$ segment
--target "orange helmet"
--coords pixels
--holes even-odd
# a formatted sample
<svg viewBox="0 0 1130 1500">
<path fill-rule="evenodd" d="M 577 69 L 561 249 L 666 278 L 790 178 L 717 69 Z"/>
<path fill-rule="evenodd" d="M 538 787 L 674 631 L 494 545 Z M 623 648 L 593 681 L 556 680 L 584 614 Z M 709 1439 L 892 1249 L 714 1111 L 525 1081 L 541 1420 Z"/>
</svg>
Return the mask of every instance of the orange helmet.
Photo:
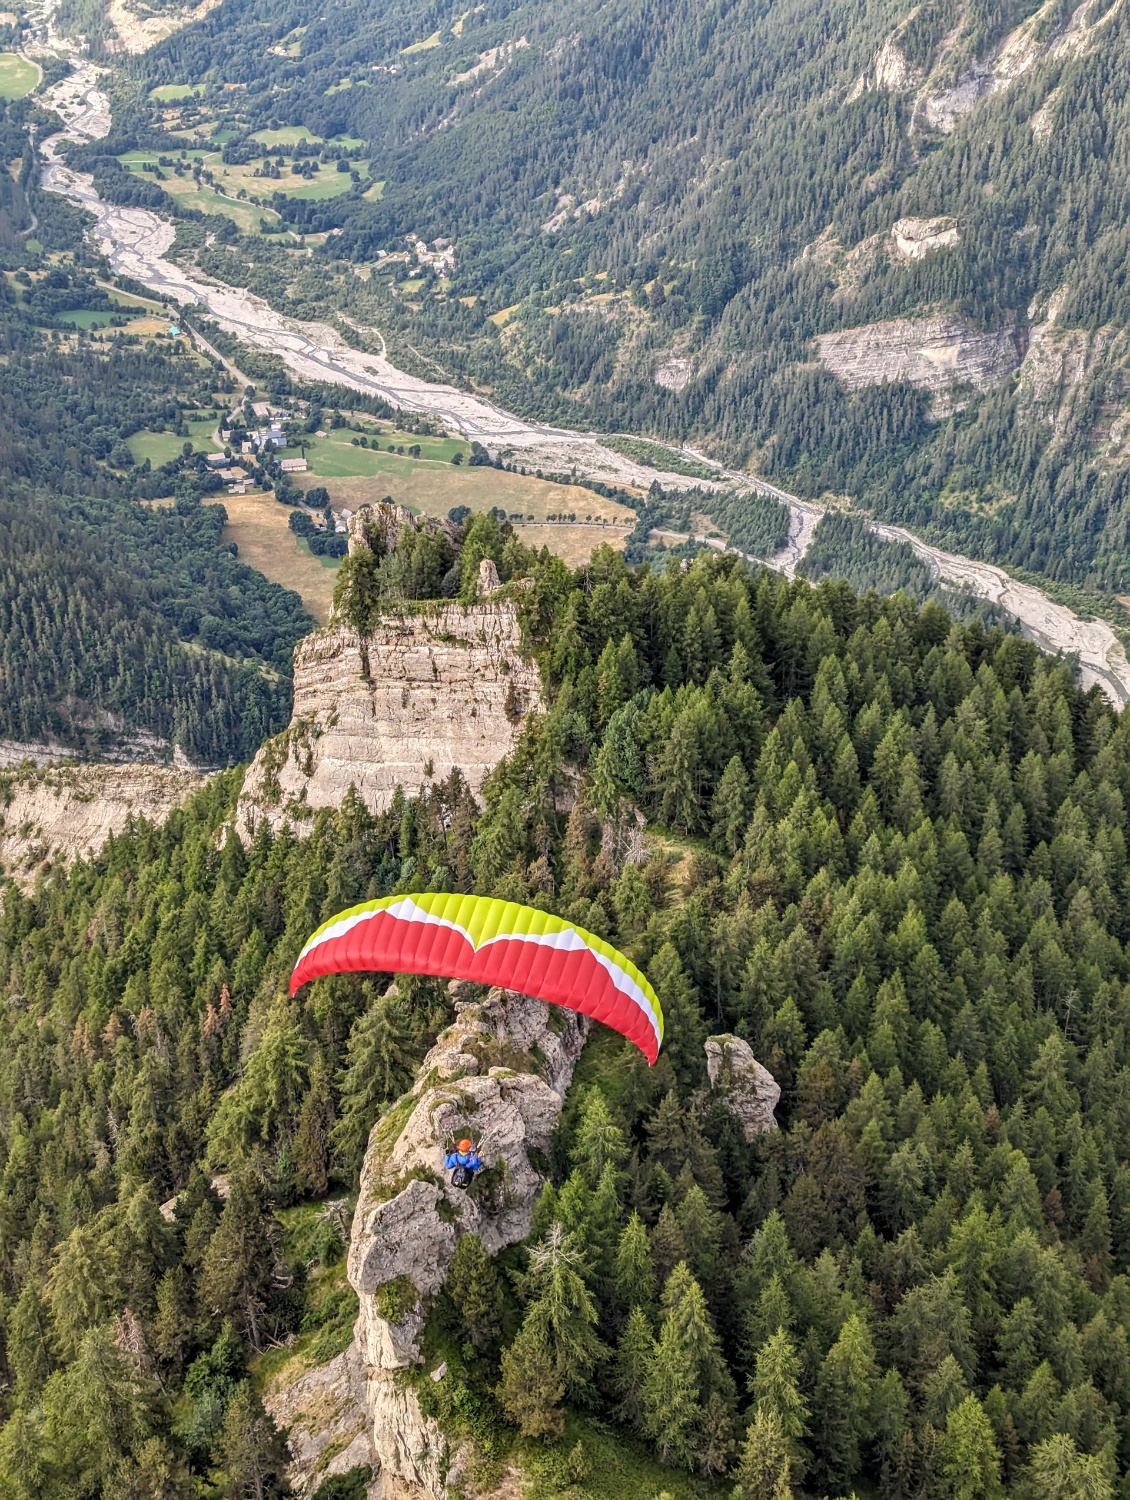
<svg viewBox="0 0 1130 1500">
<path fill-rule="evenodd" d="M 463 1153 L 467 1153 L 471 1151 L 472 1147 L 472 1142 L 468 1139 L 462 1139 L 457 1143 L 459 1151 Z"/>
</svg>

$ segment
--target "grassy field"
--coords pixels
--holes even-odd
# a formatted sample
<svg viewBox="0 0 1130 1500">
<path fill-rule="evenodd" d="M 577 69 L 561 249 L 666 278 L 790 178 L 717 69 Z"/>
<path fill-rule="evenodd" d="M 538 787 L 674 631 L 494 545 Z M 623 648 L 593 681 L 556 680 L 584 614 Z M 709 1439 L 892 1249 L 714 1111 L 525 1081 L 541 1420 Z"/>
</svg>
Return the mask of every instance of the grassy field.
<svg viewBox="0 0 1130 1500">
<path fill-rule="evenodd" d="M 300 126 L 284 126 L 276 129 L 264 129 L 254 133 L 250 139 L 267 146 L 295 145 L 302 139 L 312 144 L 319 144 L 323 141 L 322 137 Z"/>
<path fill-rule="evenodd" d="M 402 55 L 411 55 L 433 49 L 441 45 L 441 32 L 437 30 L 425 38 L 401 49 Z"/>
<path fill-rule="evenodd" d="M 126 308 L 119 312 L 113 312 L 89 309 L 82 309 L 55 314 L 55 322 L 76 328 L 89 329 L 109 326 L 113 319 L 119 319 L 126 315 Z"/>
<path fill-rule="evenodd" d="M 167 432 L 155 432 L 144 430 L 135 434 L 127 440 L 127 445 L 134 457 L 135 462 L 142 463 L 147 457 L 154 469 L 179 456 L 183 450 L 184 439 Z"/>
<path fill-rule="evenodd" d="M 42 74 L 38 65 L 15 53 L 0 53 L 0 98 L 7 100 L 18 100 L 27 96 L 39 84 Z"/>
<path fill-rule="evenodd" d="M 461 439 L 422 437 L 392 429 L 368 428 L 366 435 L 380 445 L 380 452 L 374 447 L 353 446 L 352 439 L 359 435 L 343 429 L 331 430 L 326 438 L 315 438 L 310 442 L 307 452 L 311 471 L 322 478 L 369 477 L 387 473 L 399 473 L 402 468 L 416 466 L 432 472 L 439 464 L 448 465 L 456 452 L 468 457 L 470 449 Z M 405 448 L 418 445 L 422 451 L 419 460 L 387 452 L 390 443 Z"/>
<path fill-rule="evenodd" d="M 380 465 L 375 473 L 334 477 L 310 471 L 293 477 L 302 489 L 325 483 L 334 505 L 355 509 L 361 504 L 391 497 L 395 502 L 437 518 L 444 518 L 455 506 L 466 505 L 477 512 L 499 506 L 512 516 L 535 516 L 534 522 L 516 522 L 519 536 L 528 546 L 545 547 L 574 567 L 587 559 L 598 545 L 605 543 L 620 551 L 635 520 L 633 513 L 580 487 L 564 486 L 504 471 L 416 461 L 359 450 L 371 461 Z M 601 515 L 621 525 L 546 524 L 546 515 L 564 513 Z"/>
<path fill-rule="evenodd" d="M 297 592 L 311 615 L 323 624 L 329 617 L 337 569 L 336 561 L 314 557 L 288 528 L 289 507 L 279 504 L 272 495 L 255 493 L 242 496 L 221 495 L 207 502 L 224 504 L 228 519 L 223 536 L 238 546 L 240 560 L 264 574 L 268 579 Z"/>
<path fill-rule="evenodd" d="M 223 163 L 221 153 L 196 148 L 187 150 L 185 160 L 200 163 L 214 174 L 216 186 L 199 183 L 190 175 L 179 176 L 165 167 L 165 181 L 159 184 L 181 203 L 209 214 L 226 214 L 246 233 L 257 232 L 260 218 L 277 221 L 278 215 L 266 202 L 275 191 L 305 201 L 321 201 L 346 193 L 351 185 L 350 175 L 324 166 L 312 180 L 286 169 L 276 178 L 255 177 L 255 164 L 229 165 Z M 134 150 L 120 155 L 118 160 L 134 173 L 142 174 L 147 164 L 156 164 L 160 152 Z M 236 200 L 240 189 L 245 192 L 248 200 L 253 196 L 264 200 L 261 204 Z"/>
<path fill-rule="evenodd" d="M 623 551 L 630 530 L 627 526 L 615 528 L 587 525 L 516 523 L 517 536 L 526 545 L 540 550 L 543 546 L 574 568 L 587 561 L 598 546 L 606 544 L 616 551 Z"/>
<path fill-rule="evenodd" d="M 151 89 L 149 97 L 160 103 L 173 102 L 186 98 L 200 96 L 204 91 L 203 86 L 199 84 L 168 84 Z"/>
</svg>

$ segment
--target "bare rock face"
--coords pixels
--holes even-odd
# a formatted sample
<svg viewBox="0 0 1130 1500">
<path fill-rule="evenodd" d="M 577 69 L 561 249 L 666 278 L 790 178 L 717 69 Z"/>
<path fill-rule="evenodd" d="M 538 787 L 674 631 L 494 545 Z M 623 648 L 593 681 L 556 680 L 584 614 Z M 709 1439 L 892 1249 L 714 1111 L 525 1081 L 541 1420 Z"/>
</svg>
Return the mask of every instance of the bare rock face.
<svg viewBox="0 0 1130 1500">
<path fill-rule="evenodd" d="M 293 716 L 288 730 L 261 746 L 245 778 L 234 823 L 246 840 L 263 817 L 276 829 L 288 821 L 299 825 L 321 807 L 338 807 L 351 785 L 374 813 L 387 809 L 399 785 L 409 795 L 459 769 L 476 796 L 490 771 L 513 747 L 525 716 L 542 705 L 538 667 L 524 652 L 516 604 L 506 598 L 488 598 L 469 606 L 445 600 L 398 601 L 362 636 L 337 613 L 328 627 L 305 638 L 295 651 Z M 391 552 L 406 529 L 458 531 L 449 524 L 420 518 L 401 507 L 382 503 L 361 508 L 349 521 L 349 552 Z"/>
<path fill-rule="evenodd" d="M 29 887 L 46 868 L 97 852 L 111 835 L 121 833 L 130 819 L 143 817 L 157 824 L 205 783 L 206 776 L 167 765 L 83 763 L 40 769 L 22 768 L 5 776 L 0 791 L 0 872 Z"/>
<path fill-rule="evenodd" d="M 440 1428 L 422 1413 L 412 1387 L 398 1373 L 419 1360 L 419 1340 L 430 1301 L 441 1288 L 460 1234 L 474 1232 L 491 1255 L 528 1234 L 534 1203 L 545 1180 L 546 1152 L 589 1027 L 586 1018 L 507 991 L 492 989 L 484 1002 L 471 999 L 471 986 L 452 985 L 457 1017 L 425 1058 L 415 1087 L 373 1128 L 363 1166 L 349 1252 L 348 1274 L 361 1302 L 355 1337 L 365 1369 L 374 1447 L 388 1494 L 443 1498 L 453 1458 Z M 474 1139 L 487 1167 L 468 1191 L 451 1187 L 443 1163 L 445 1146 L 465 1133 Z"/>
<path fill-rule="evenodd" d="M 896 258 L 906 261 L 917 261 L 939 250 L 956 246 L 960 243 L 960 233 L 955 220 L 945 216 L 928 219 L 906 217 L 899 220 L 892 226 L 891 235 L 893 252 Z"/>
<path fill-rule="evenodd" d="M 723 1090 L 725 1102 L 730 1110 L 741 1123 L 746 1141 L 751 1142 L 759 1135 L 778 1128 L 774 1113 L 781 1091 L 775 1079 L 755 1058 L 748 1043 L 736 1036 L 726 1034 L 708 1038 L 705 1044 L 708 1075 L 711 1088 Z"/>
<path fill-rule="evenodd" d="M 368 1409 L 365 1402 L 365 1374 L 357 1344 L 353 1345 L 329 1362 L 292 1376 L 286 1366 L 270 1381 L 263 1394 L 264 1404 L 280 1428 L 285 1429 L 292 1459 L 287 1472 L 292 1487 L 299 1496 L 313 1496 L 325 1479 L 365 1467 L 375 1468 Z"/>
<path fill-rule="evenodd" d="M 935 393 L 963 383 L 984 390 L 1019 367 L 1025 351 L 1025 330 L 1009 329 L 979 334 L 957 317 L 938 317 L 912 320 L 889 320 L 822 335 L 817 340 L 821 363 L 850 390 L 900 380 Z"/>
</svg>

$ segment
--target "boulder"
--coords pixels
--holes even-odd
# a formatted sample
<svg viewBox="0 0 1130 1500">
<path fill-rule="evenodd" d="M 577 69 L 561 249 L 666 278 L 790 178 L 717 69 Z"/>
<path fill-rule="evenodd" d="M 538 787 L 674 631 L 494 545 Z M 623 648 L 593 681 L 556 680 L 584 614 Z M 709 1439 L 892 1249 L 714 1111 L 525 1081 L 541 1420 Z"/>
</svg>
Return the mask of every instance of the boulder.
<svg viewBox="0 0 1130 1500">
<path fill-rule="evenodd" d="M 721 1090 L 727 1107 L 741 1123 L 745 1139 L 751 1143 L 759 1134 L 778 1129 L 774 1113 L 782 1091 L 771 1073 L 756 1060 L 748 1043 L 736 1036 L 727 1034 L 708 1038 L 705 1043 L 708 1076 L 712 1089 Z"/>
</svg>

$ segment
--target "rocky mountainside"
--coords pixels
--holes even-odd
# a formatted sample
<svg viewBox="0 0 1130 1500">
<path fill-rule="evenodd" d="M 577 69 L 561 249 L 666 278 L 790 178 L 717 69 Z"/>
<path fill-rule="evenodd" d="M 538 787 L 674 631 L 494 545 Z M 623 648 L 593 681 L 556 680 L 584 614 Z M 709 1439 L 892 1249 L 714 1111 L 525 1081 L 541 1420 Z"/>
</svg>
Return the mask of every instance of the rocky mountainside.
<svg viewBox="0 0 1130 1500">
<path fill-rule="evenodd" d="M 286 821 L 301 822 L 319 808 L 338 806 L 351 785 L 374 812 L 388 808 L 397 787 L 412 795 L 426 782 L 443 780 L 457 767 L 476 796 L 487 774 L 513 746 L 523 717 L 543 701 L 537 668 L 524 652 L 516 605 L 490 596 L 498 576 L 486 562 L 486 583 L 476 603 L 442 601 L 392 602 L 361 632 L 338 610 L 327 627 L 307 637 L 295 651 L 294 716 L 289 729 L 260 748 L 245 778 L 236 825 L 248 836 L 262 817 L 278 828 Z M 396 533 L 412 519 L 395 507 L 380 505 L 367 509 Z M 364 510 L 351 520 L 350 556 L 369 549 Z"/>
<path fill-rule="evenodd" d="M 528 1234 L 534 1203 L 545 1180 L 550 1140 L 590 1024 L 586 1018 L 510 992 L 493 989 L 484 1001 L 472 999 L 473 987 L 452 983 L 457 1017 L 425 1058 L 413 1089 L 374 1127 L 363 1167 L 349 1253 L 349 1278 L 360 1298 L 357 1338 L 366 1375 L 373 1447 L 388 1493 L 444 1496 L 460 1457 L 433 1421 L 425 1417 L 405 1372 L 416 1364 L 427 1305 L 441 1288 L 460 1233 L 474 1232 L 491 1255 Z M 444 1145 L 466 1131 L 474 1136 L 487 1167 L 469 1192 L 451 1187 L 443 1168 Z"/>
</svg>

